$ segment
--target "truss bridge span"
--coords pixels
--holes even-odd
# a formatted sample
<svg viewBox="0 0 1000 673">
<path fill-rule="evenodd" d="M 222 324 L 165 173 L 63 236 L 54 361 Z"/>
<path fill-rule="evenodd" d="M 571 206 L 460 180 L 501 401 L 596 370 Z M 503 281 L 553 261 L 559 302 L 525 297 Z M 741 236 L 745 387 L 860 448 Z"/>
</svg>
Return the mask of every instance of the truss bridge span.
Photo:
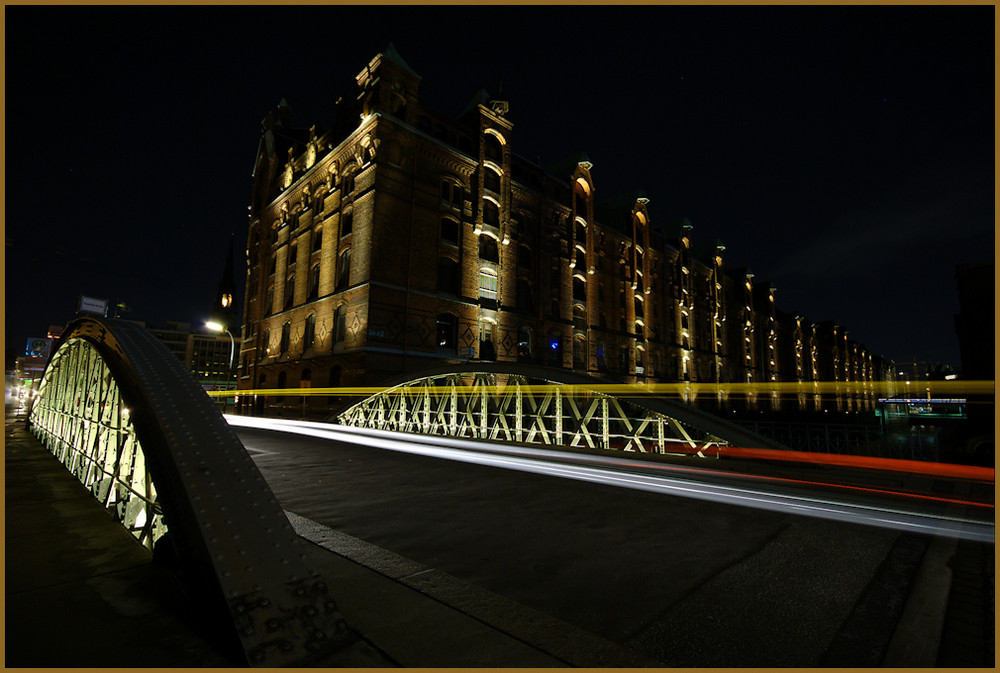
<svg viewBox="0 0 1000 673">
<path fill-rule="evenodd" d="M 559 369 L 504 363 L 483 363 L 451 365 L 413 373 L 388 381 L 382 390 L 334 415 L 331 419 L 343 425 L 422 434 L 600 450 L 717 455 L 721 446 L 738 446 L 782 449 L 786 447 L 725 420 L 670 399 L 649 394 L 641 385 L 624 385 Z"/>
</svg>

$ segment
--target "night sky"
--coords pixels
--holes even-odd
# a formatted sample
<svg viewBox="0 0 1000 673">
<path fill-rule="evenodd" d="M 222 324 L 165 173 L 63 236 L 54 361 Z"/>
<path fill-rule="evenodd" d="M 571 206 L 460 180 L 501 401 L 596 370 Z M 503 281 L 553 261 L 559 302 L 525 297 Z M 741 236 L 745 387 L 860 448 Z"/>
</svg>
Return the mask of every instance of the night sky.
<svg viewBox="0 0 1000 673">
<path fill-rule="evenodd" d="M 390 42 L 420 76 L 422 101 L 455 116 L 481 87 L 510 101 L 514 152 L 548 164 L 584 150 L 592 162 L 598 202 L 635 188 L 646 191 L 653 222 L 688 217 L 696 240 L 722 239 L 729 269 L 744 266 L 776 286 L 779 310 L 801 312 L 814 321 L 836 320 L 873 352 L 900 362 L 919 358 L 958 366 L 956 264 L 994 259 L 994 7 L 545 7 L 351 7 L 93 8 L 7 6 L 6 16 L 6 344 L 21 351 L 26 340 L 72 318 L 78 295 L 125 301 L 132 317 L 158 326 L 169 320 L 199 323 L 208 318 L 232 234 L 242 261 L 253 165 L 263 117 L 286 97 L 300 127 L 328 125 L 337 98 L 354 96 L 354 75 Z"/>
</svg>

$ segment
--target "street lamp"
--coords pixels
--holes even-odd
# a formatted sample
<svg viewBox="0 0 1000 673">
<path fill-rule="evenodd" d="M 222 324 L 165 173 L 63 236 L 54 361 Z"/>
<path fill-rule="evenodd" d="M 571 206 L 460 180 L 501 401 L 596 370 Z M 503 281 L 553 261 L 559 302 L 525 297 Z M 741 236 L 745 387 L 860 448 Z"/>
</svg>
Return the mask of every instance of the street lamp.
<svg viewBox="0 0 1000 673">
<path fill-rule="evenodd" d="M 206 328 L 216 332 L 225 332 L 229 337 L 231 342 L 230 363 L 227 375 L 227 379 L 230 379 L 233 374 L 233 367 L 235 347 L 235 342 L 233 336 L 226 326 L 217 322 L 210 321 L 205 323 Z M 224 414 L 228 403 L 228 394 L 224 400 L 223 409 Z M 229 386 L 232 382 L 227 380 L 226 389 L 229 390 Z"/>
<path fill-rule="evenodd" d="M 219 323 L 210 321 L 205 323 L 205 326 L 209 329 L 216 332 L 224 332 L 229 336 L 231 343 L 231 355 L 229 369 L 231 375 L 232 371 L 234 358 L 234 352 L 235 348 L 233 335 L 231 334 L 226 326 Z"/>
</svg>

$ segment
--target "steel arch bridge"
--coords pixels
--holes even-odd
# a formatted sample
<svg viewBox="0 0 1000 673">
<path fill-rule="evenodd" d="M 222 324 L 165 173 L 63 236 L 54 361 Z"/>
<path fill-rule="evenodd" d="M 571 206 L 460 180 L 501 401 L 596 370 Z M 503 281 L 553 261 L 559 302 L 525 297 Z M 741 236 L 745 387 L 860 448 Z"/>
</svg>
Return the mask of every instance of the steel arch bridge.
<svg viewBox="0 0 1000 673">
<path fill-rule="evenodd" d="M 644 392 L 641 385 L 627 386 L 559 369 L 504 363 L 472 363 L 431 369 L 395 378 L 383 390 L 355 404 L 335 416 L 338 424 L 431 435 L 581 448 L 643 452 L 718 455 L 718 447 L 730 445 L 773 448 L 787 448 L 730 422 L 686 405 Z"/>
<path fill-rule="evenodd" d="M 206 606 L 232 625 L 230 632 L 249 665 L 275 667 L 303 664 L 349 644 L 354 639 L 320 574 L 306 565 L 305 547 L 239 439 L 179 359 L 143 327 L 123 321 L 85 318 L 70 322 L 52 354 L 27 419 L 31 431 L 145 547 L 168 560 L 176 573 L 206 597 Z"/>
</svg>

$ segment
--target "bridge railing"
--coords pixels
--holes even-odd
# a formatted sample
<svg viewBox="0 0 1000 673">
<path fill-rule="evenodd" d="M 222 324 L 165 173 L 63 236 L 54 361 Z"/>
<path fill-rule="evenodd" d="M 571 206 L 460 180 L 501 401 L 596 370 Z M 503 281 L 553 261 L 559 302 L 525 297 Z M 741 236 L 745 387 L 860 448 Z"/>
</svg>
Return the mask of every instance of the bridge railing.
<svg viewBox="0 0 1000 673">
<path fill-rule="evenodd" d="M 142 326 L 122 321 L 86 318 L 68 324 L 53 353 L 28 416 L 29 427 L 80 481 L 158 558 L 162 558 L 224 624 L 249 665 L 274 667 L 302 665 L 354 641 L 321 575 L 306 564 L 307 550 L 234 431 L 179 359 Z"/>
<path fill-rule="evenodd" d="M 167 532 L 163 514 L 128 407 L 123 404 L 120 390 L 108 367 L 94 346 L 84 339 L 76 338 L 65 342 L 54 355 L 33 406 L 31 417 L 33 432 L 43 443 L 140 542 L 152 552 L 155 543 Z"/>
</svg>

